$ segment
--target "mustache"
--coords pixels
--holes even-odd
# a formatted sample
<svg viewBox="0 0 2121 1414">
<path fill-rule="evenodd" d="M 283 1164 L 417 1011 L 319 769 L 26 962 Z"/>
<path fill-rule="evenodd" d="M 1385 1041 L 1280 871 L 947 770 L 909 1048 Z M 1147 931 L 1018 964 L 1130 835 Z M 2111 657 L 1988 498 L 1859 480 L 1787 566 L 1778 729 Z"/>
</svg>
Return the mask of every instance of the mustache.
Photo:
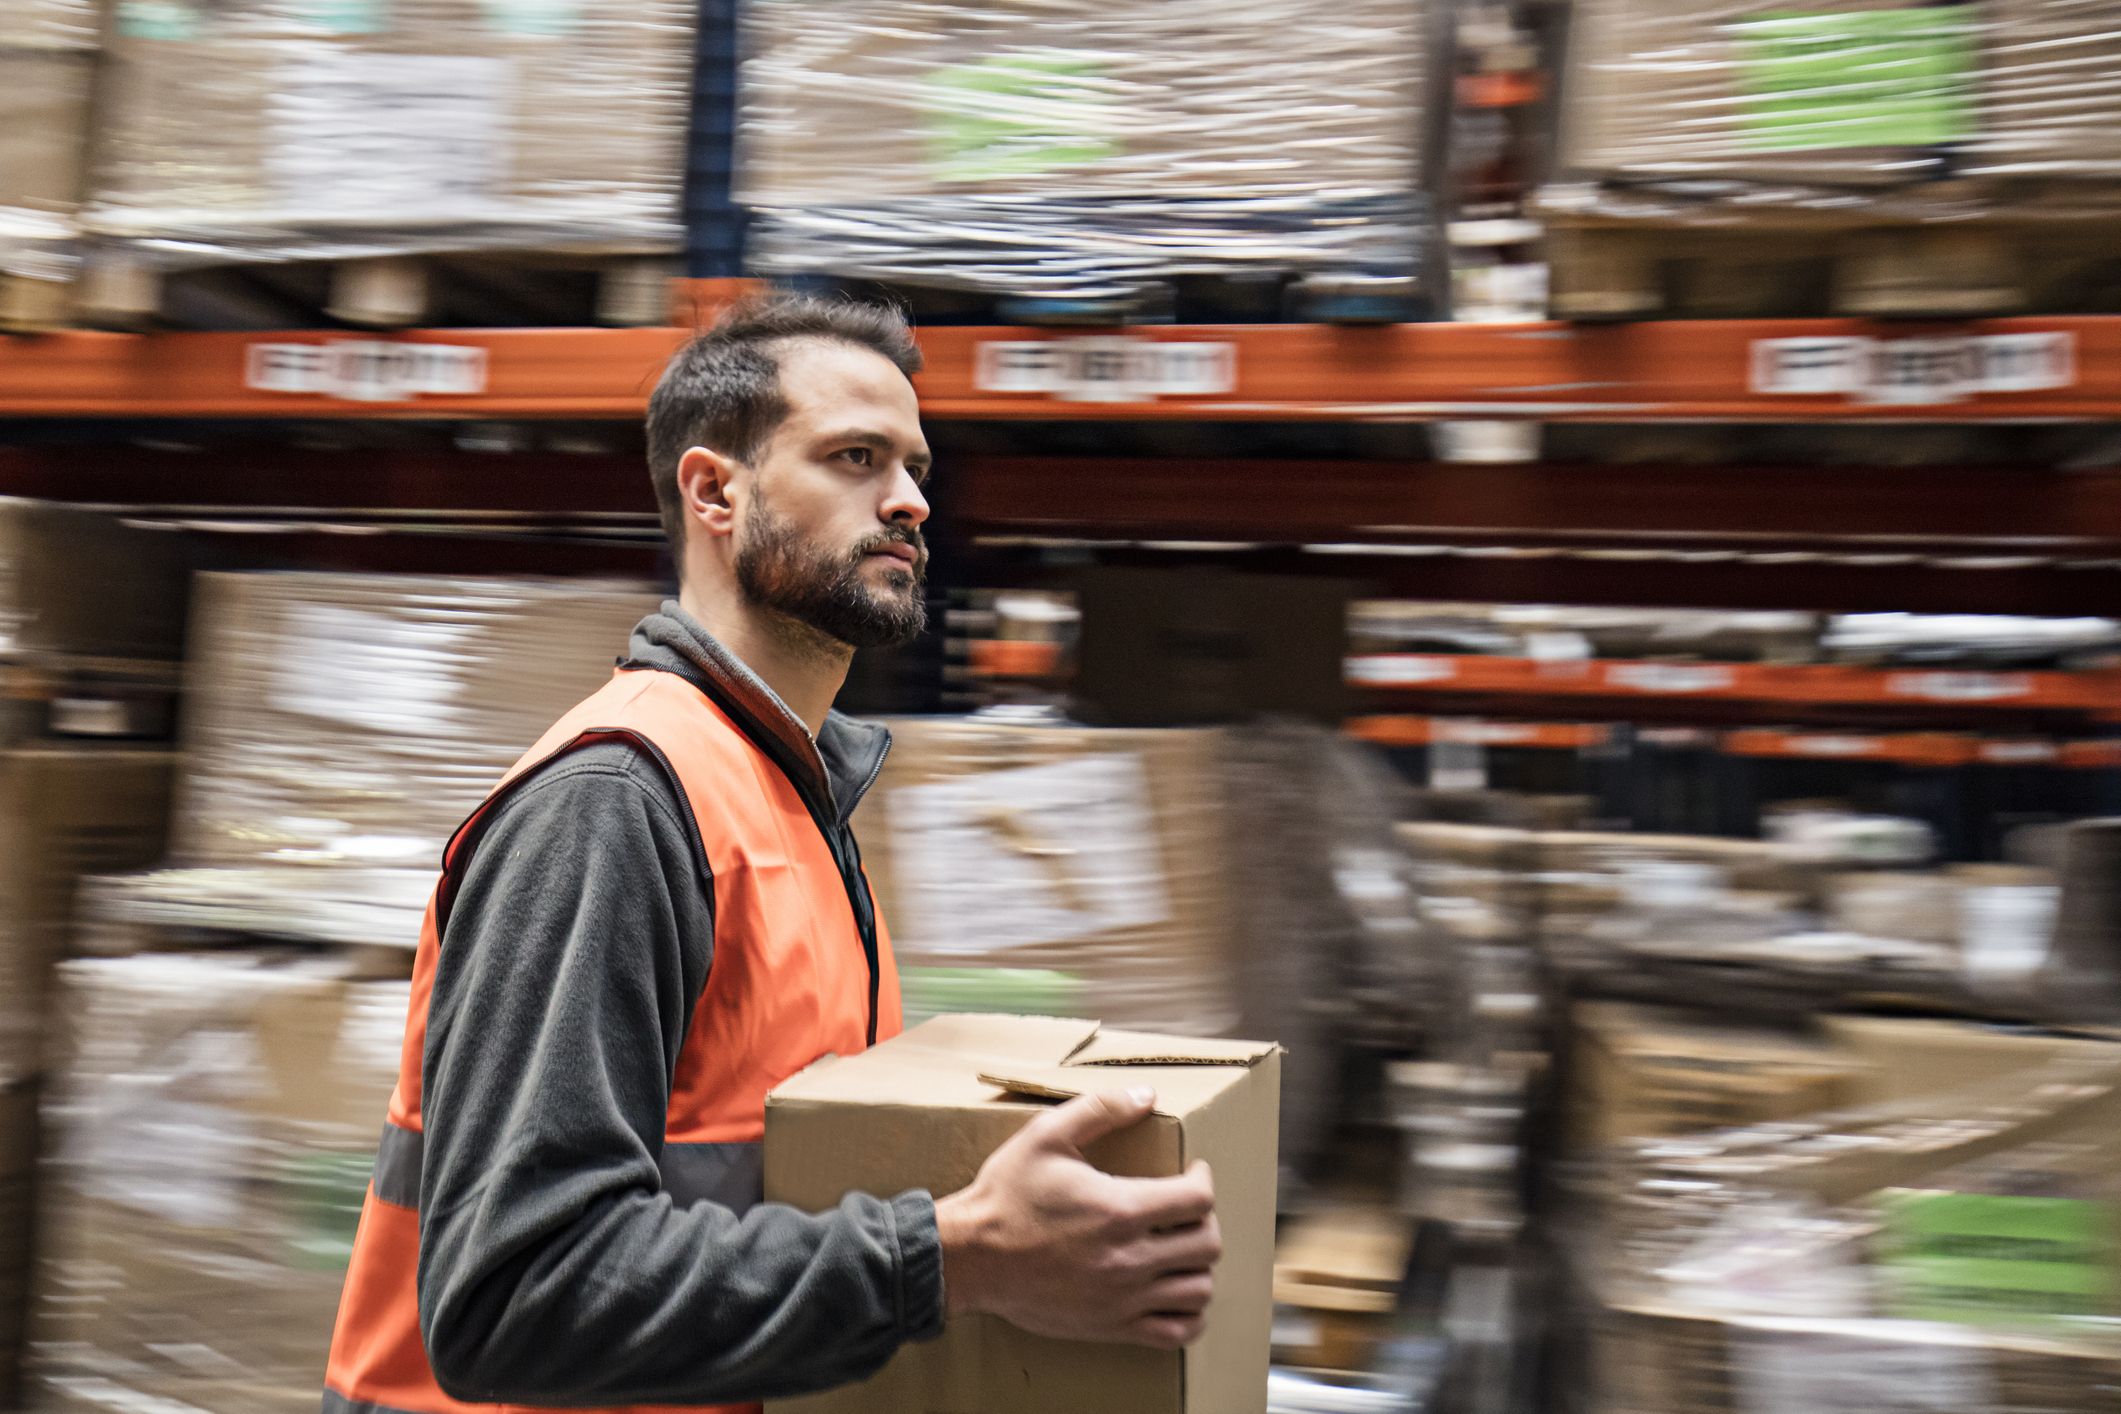
<svg viewBox="0 0 2121 1414">
<path fill-rule="evenodd" d="M 925 565 L 928 555 L 924 539 L 916 529 L 883 531 L 862 541 L 854 550 L 853 559 L 858 563 L 862 557 L 894 545 L 905 545 L 915 550 L 920 564 Z"/>
</svg>

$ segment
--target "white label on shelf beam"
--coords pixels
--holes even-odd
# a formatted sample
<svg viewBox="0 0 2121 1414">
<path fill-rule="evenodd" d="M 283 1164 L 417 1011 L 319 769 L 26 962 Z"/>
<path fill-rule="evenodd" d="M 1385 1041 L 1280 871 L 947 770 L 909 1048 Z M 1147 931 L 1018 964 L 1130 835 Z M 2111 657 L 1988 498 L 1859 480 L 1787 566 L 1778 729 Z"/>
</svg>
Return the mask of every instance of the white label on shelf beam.
<svg viewBox="0 0 2121 1414">
<path fill-rule="evenodd" d="M 1920 338 L 1871 341 L 1862 396 L 1868 402 L 1897 405 L 1940 405 L 1959 401 L 1980 390 L 1980 356 L 1974 340 L 1963 338 Z"/>
<path fill-rule="evenodd" d="M 1979 760 L 1989 764 L 2038 764 L 2056 761 L 2061 757 L 2060 748 L 2052 742 L 2029 741 L 1989 741 L 1981 744 L 1978 751 Z"/>
<path fill-rule="evenodd" d="M 406 401 L 419 396 L 473 396 L 487 389 L 488 352 L 482 347 L 372 340 L 339 340 L 316 344 L 264 343 L 250 345 L 246 354 L 246 387 L 258 391 L 325 396 L 360 402 Z"/>
<path fill-rule="evenodd" d="M 1892 405 L 1941 405 L 1979 394 L 2043 391 L 2073 387 L 2077 377 L 2074 336 L 2066 331 L 1992 335 L 1886 339 L 1844 336 L 1753 340 L 1750 350 L 1751 392 L 1772 396 L 1851 396 L 1867 402 Z"/>
<path fill-rule="evenodd" d="M 1616 664 L 1606 671 L 1607 686 L 1655 694 L 1686 694 L 1727 690 L 1736 684 L 1736 674 L 1729 669 L 1719 666 L 1653 663 Z"/>
<path fill-rule="evenodd" d="M 2074 335 L 2064 332 L 1982 336 L 1974 341 L 1980 352 L 1980 390 L 1984 392 L 2018 392 L 2051 390 L 2071 387 L 2076 381 Z"/>
<path fill-rule="evenodd" d="M 1093 336 L 1039 341 L 992 341 L 979 344 L 975 364 L 975 387 L 985 392 L 1045 394 L 1074 401 L 1143 402 L 1162 396 L 1204 396 L 1231 392 L 1236 386 L 1236 345 L 1217 342 L 1163 342 L 1126 336 Z"/>
<path fill-rule="evenodd" d="M 1975 672 L 1894 673 L 1887 678 L 1886 693 L 1893 697 L 1960 702 L 2005 700 L 2025 697 L 2032 692 L 2032 680 L 2021 674 L 1995 674 Z"/>
<path fill-rule="evenodd" d="M 1346 674 L 1352 682 L 1367 685 L 1412 685 L 1451 681 L 1458 676 L 1457 666 L 1450 658 L 1400 654 L 1379 654 L 1351 657 L 1346 662 Z"/>
<path fill-rule="evenodd" d="M 1788 739 L 1792 750 L 1797 755 L 1828 758 L 1854 758 L 1869 754 L 1881 745 L 1876 738 L 1856 736 L 1819 735 L 1815 736 L 1799 736 Z"/>
<path fill-rule="evenodd" d="M 1785 338 L 1752 341 L 1752 392 L 1770 395 L 1823 395 L 1856 393 L 1863 385 L 1866 369 L 1866 339 L 1851 337 L 1827 337 L 1819 338 Z"/>
</svg>

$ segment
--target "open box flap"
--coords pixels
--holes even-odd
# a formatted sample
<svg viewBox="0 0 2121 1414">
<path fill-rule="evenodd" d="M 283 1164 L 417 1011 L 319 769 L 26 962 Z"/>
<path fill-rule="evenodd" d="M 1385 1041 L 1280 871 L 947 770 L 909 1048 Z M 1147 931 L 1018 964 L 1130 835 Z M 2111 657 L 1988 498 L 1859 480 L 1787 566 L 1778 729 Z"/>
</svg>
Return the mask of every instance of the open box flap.
<svg viewBox="0 0 2121 1414">
<path fill-rule="evenodd" d="M 1157 1092 L 1156 1112 L 1176 1116 L 1191 1111 L 1228 1089 L 1256 1064 L 1280 1051 L 1275 1043 L 1208 1039 L 1102 1030 L 1062 1064 L 1039 1066 L 993 1066 L 981 1068 L 980 1080 L 1016 1095 L 1062 1101 L 1084 1094 L 1147 1085 Z"/>
<path fill-rule="evenodd" d="M 1188 1066 L 1251 1066 L 1281 1049 L 1276 1043 L 1176 1036 L 1103 1029 L 1069 1057 L 1066 1064 L 1080 1066 Z"/>
</svg>

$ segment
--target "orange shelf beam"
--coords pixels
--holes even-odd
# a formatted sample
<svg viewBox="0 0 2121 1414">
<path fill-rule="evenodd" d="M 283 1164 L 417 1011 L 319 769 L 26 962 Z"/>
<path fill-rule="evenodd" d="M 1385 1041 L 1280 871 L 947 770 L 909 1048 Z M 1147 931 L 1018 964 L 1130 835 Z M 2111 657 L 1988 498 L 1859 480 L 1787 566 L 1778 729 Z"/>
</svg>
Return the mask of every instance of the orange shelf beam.
<svg viewBox="0 0 2121 1414">
<path fill-rule="evenodd" d="M 2121 705 L 2121 671 L 2049 672 L 1995 672 L 1952 670 L 1890 670 L 1838 665 L 1787 665 L 1601 660 L 1546 661 L 1516 658 L 1442 655 L 1370 654 L 1349 659 L 1350 683 L 1376 691 L 1488 693 L 1528 696 L 1685 699 L 1833 705 L 1936 705 L 2098 711 Z"/>
<path fill-rule="evenodd" d="M 920 331 L 929 369 L 919 380 L 928 416 L 938 419 L 1154 419 L 1411 421 L 1460 417 L 1565 421 L 2107 420 L 2121 418 L 2121 316 L 1983 321 L 1920 330 L 1845 320 L 1664 322 L 1629 325 L 1166 326 L 1095 335 L 1047 329 L 932 327 Z M 416 330 L 387 336 L 338 332 L 113 334 L 76 330 L 0 342 L 0 417 L 379 417 L 632 419 L 640 414 L 657 371 L 685 334 L 671 329 Z M 1865 340 L 1882 349 L 1914 343 L 1932 350 L 1957 338 L 2004 339 L 1982 385 L 1999 390 L 1768 393 L 1756 391 L 1761 340 Z M 432 345 L 476 351 L 484 366 L 473 383 L 394 397 L 388 385 L 339 393 L 258 387 L 255 346 L 364 344 L 385 352 Z M 1081 378 L 1172 343 L 1213 354 L 1172 385 Z M 996 346 L 1058 344 L 1053 375 L 998 372 Z M 2010 361 L 2015 336 L 2035 336 L 2047 353 Z M 702 306 L 725 295 L 703 291 Z"/>
</svg>

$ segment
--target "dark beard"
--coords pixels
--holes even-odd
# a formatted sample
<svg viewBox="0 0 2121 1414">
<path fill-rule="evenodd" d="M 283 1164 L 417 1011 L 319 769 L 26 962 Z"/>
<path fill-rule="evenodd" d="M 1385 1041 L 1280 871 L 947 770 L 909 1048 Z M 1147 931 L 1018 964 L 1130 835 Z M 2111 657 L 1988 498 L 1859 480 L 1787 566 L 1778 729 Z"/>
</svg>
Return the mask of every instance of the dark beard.
<svg viewBox="0 0 2121 1414">
<path fill-rule="evenodd" d="M 821 554 L 801 538 L 793 524 L 772 513 L 763 502 L 756 502 L 734 563 L 740 588 L 752 604 L 784 614 L 831 639 L 857 649 L 903 646 L 917 637 L 926 627 L 925 552 L 912 570 L 912 582 L 902 590 L 874 591 L 862 579 L 865 555 L 899 542 L 922 549 L 917 531 L 883 531 L 863 541 L 845 556 Z"/>
</svg>

